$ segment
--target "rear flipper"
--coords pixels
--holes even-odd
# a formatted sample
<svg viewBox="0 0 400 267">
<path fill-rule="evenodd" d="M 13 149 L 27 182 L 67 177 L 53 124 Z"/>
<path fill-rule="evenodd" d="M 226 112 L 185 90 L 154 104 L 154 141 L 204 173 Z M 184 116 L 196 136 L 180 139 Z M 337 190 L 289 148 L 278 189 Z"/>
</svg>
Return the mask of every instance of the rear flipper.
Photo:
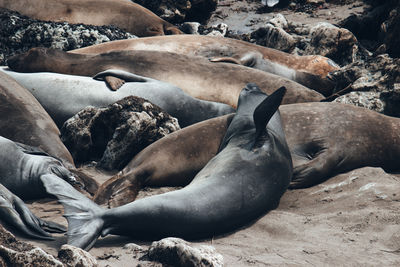
<svg viewBox="0 0 400 267">
<path fill-rule="evenodd" d="M 337 153 L 328 149 L 323 149 L 320 153 L 316 154 L 314 158 L 306 163 L 299 165 L 294 167 L 292 181 L 289 186 L 290 189 L 303 188 L 310 187 L 325 181 L 329 178 L 336 174 L 339 168 L 343 161 Z"/>
<path fill-rule="evenodd" d="M 47 240 L 53 240 L 52 236 L 48 232 L 62 233 L 66 231 L 66 230 L 63 226 L 56 223 L 52 222 L 45 221 L 35 216 L 28 208 L 21 199 L 16 196 L 12 193 L 6 188 L 0 184 L 0 210 L 1 218 L 10 225 L 28 236 L 35 238 Z"/>
<path fill-rule="evenodd" d="M 64 207 L 64 215 L 67 219 L 68 223 L 68 244 L 85 249 L 89 249 L 93 246 L 97 239 L 102 233 L 103 226 L 104 222 L 101 216 L 104 210 L 97 205 L 92 201 L 76 190 L 68 183 L 56 176 L 52 175 L 42 175 L 40 178 L 48 193 L 57 197 L 59 201 Z"/>
</svg>

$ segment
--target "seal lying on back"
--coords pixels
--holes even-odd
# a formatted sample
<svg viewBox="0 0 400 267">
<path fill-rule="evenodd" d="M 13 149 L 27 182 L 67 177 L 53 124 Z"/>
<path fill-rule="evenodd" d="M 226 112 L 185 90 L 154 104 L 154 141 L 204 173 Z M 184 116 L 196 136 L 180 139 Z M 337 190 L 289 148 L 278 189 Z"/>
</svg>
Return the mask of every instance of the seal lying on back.
<svg viewBox="0 0 400 267">
<path fill-rule="evenodd" d="M 1 218 L 24 233 L 32 237 L 46 239 L 51 239 L 51 236 L 41 228 L 48 228 L 57 232 L 64 231 L 62 227 L 54 223 L 42 221 L 32 214 L 19 197 L 26 199 L 42 197 L 47 195 L 40 178 L 48 176 L 53 177 L 57 180 L 65 179 L 72 183 L 76 182 L 75 176 L 64 167 L 60 161 L 32 147 L 16 143 L 0 136 L 0 210 Z"/>
<path fill-rule="evenodd" d="M 250 222 L 272 209 L 276 208 L 289 183 L 292 172 L 292 163 L 277 110 L 286 89 L 281 88 L 268 97 L 255 86 L 249 85 L 240 94 L 238 109 L 228 129 L 219 153 L 203 168 L 189 185 L 180 190 L 142 199 L 114 209 L 104 210 L 88 199 L 77 193 L 74 197 L 70 197 L 73 190 L 68 184 L 61 185 L 50 177 L 42 179 L 48 192 L 57 196 L 64 207 L 69 226 L 68 233 L 68 243 L 75 246 L 88 249 L 94 244 L 99 235 L 114 234 L 134 237 L 157 238 L 164 236 L 181 236 L 187 238 L 196 238 L 207 237 L 233 230 Z"/>
<path fill-rule="evenodd" d="M 0 7 L 16 11 L 22 14 L 38 20 L 61 22 L 65 22 L 76 24 L 85 24 L 101 26 L 106 25 L 113 25 L 138 36 L 149 36 L 169 34 L 178 34 L 182 33 L 178 28 L 162 19 L 147 9 L 130 1 L 122 0 L 87 0 L 83 1 L 79 0 L 38 0 L 34 1 L 28 0 L 0 0 Z"/>
<path fill-rule="evenodd" d="M 301 104 L 285 105 L 280 107 L 280 111 L 287 142 L 292 155 L 294 170 L 290 188 L 299 188 L 311 186 L 321 182 L 337 174 L 367 166 L 381 167 L 388 171 L 398 171 L 400 167 L 397 160 L 400 156 L 400 119 L 383 115 L 373 111 L 350 105 L 335 103 L 305 103 Z M 144 186 L 183 186 L 189 183 L 193 178 L 217 152 L 219 145 L 234 114 L 212 119 L 191 126 L 173 133 L 153 143 L 134 157 L 123 170 L 100 186 L 94 199 L 97 204 L 107 204 L 112 207 L 123 205 L 134 200 L 139 190 Z"/>
<path fill-rule="evenodd" d="M 190 57 L 167 52 L 149 51 L 119 51 L 96 55 L 86 55 L 67 53 L 59 50 L 42 48 L 33 48 L 26 53 L 12 57 L 8 61 L 8 65 L 12 70 L 20 72 L 38 72 L 47 71 L 68 74 L 88 76 L 92 76 L 99 72 L 109 69 L 115 69 L 124 70 L 139 75 L 171 83 L 177 86 L 190 95 L 197 98 L 205 100 L 224 103 L 236 107 L 241 88 L 250 82 L 256 82 L 265 93 L 271 93 L 273 89 L 285 86 L 288 90 L 282 103 L 289 103 L 319 101 L 323 99 L 322 95 L 297 83 L 282 77 L 261 71 L 227 63 L 214 64 L 201 57 Z M 106 78 L 104 78 L 113 89 L 119 88 L 122 80 Z"/>
<path fill-rule="evenodd" d="M 331 94 L 335 84 L 327 76 L 329 72 L 339 69 L 339 66 L 326 57 L 315 55 L 299 56 L 293 55 L 270 48 L 239 40 L 229 38 L 195 35 L 177 35 L 173 36 L 162 36 L 123 40 L 113 41 L 74 50 L 68 52 L 72 53 L 91 54 L 96 54 L 119 50 L 150 50 L 171 52 L 191 56 L 202 56 L 208 58 L 214 62 L 227 62 L 234 63 L 258 69 L 278 75 L 295 81 L 307 87 L 315 90 L 327 96 Z"/>
<path fill-rule="evenodd" d="M 120 77 L 127 81 L 118 91 L 110 91 L 103 82 L 86 77 L 71 75 L 65 75 L 54 73 L 20 73 L 0 68 L 0 70 L 15 79 L 32 93 L 53 119 L 60 128 L 61 128 L 65 121 L 83 109 L 88 106 L 101 107 L 111 104 L 125 97 L 132 95 L 138 96 L 144 98 L 157 105 L 167 112 L 172 116 L 177 118 L 181 127 L 185 127 L 192 124 L 211 118 L 227 114 L 234 112 L 234 109 L 228 105 L 220 103 L 201 100 L 192 97 L 184 92 L 179 88 L 170 84 L 119 70 L 109 70 L 96 75 L 96 79 L 100 79 L 105 76 Z"/>
</svg>

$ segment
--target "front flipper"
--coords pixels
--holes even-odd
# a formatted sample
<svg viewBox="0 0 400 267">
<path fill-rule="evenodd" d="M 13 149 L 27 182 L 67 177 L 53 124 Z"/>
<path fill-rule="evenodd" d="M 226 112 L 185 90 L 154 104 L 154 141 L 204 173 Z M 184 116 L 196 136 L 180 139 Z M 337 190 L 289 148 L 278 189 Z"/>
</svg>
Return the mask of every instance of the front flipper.
<svg viewBox="0 0 400 267">
<path fill-rule="evenodd" d="M 105 76 L 104 79 L 107 85 L 111 90 L 115 91 L 119 89 L 125 82 L 124 80 L 111 76 Z"/>
<path fill-rule="evenodd" d="M 241 65 L 243 64 L 238 60 L 232 57 L 211 57 L 213 58 L 209 58 L 210 63 L 211 62 L 222 63 L 231 63 Z"/>
<path fill-rule="evenodd" d="M 0 184 L 0 213 L 2 220 L 11 226 L 13 226 L 16 230 L 20 231 L 28 236 L 35 238 L 47 240 L 53 240 L 52 236 L 43 229 L 50 229 L 54 230 L 51 232 L 56 232 L 61 233 L 67 231 L 64 227 L 58 224 L 52 222 L 48 222 L 40 219 L 33 214 L 24 203 L 23 201 L 12 193 L 6 188 Z"/>
<path fill-rule="evenodd" d="M 106 82 L 108 87 L 115 91 L 119 89 L 125 82 L 147 82 L 151 81 L 151 79 L 138 75 L 126 71 L 115 69 L 110 69 L 96 74 L 93 78 L 93 79 L 97 80 L 101 80 Z"/>
<path fill-rule="evenodd" d="M 329 149 L 324 149 L 319 153 L 314 156 L 316 157 L 305 163 L 294 167 L 292 181 L 289 186 L 290 189 L 294 189 L 310 187 L 323 182 L 337 173 L 340 167 L 345 160 L 338 155 L 339 154 Z"/>
</svg>

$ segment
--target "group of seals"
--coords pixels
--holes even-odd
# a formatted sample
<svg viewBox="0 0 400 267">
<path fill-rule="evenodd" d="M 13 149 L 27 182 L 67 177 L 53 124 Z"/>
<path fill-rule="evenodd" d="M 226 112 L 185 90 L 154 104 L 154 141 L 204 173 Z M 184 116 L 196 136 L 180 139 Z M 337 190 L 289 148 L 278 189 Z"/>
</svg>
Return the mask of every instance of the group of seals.
<svg viewBox="0 0 400 267">
<path fill-rule="evenodd" d="M 76 75 L 93 76 L 98 73 L 110 69 L 115 69 L 127 71 L 135 74 L 171 83 L 177 86 L 190 95 L 197 98 L 205 100 L 224 103 L 236 107 L 240 91 L 247 83 L 254 82 L 266 93 L 270 94 L 276 88 L 284 86 L 288 89 L 283 102 L 285 104 L 290 103 L 319 101 L 325 98 L 322 95 L 297 83 L 285 78 L 262 71 L 227 63 L 214 64 L 201 57 L 191 57 L 168 52 L 150 51 L 118 51 L 96 55 L 88 55 L 67 53 L 59 50 L 42 48 L 33 48 L 27 52 L 13 57 L 8 60 L 9 69 L 20 72 L 53 72 Z M 120 79 L 105 77 L 112 89 L 116 89 L 121 86 Z"/>
<path fill-rule="evenodd" d="M 68 244 L 87 249 L 92 247 L 100 235 L 114 234 L 127 236 L 151 238 L 165 236 L 181 236 L 187 238 L 199 238 L 230 231 L 251 221 L 277 206 L 282 195 L 286 190 L 292 174 L 292 163 L 290 154 L 277 110 L 285 92 L 285 88 L 281 88 L 268 97 L 256 86 L 248 85 L 240 94 L 238 109 L 228 128 L 219 152 L 196 176 L 190 184 L 179 190 L 138 200 L 120 207 L 106 210 L 101 208 L 87 198 L 77 192 L 68 184 L 51 177 L 42 179 L 48 193 L 57 195 L 64 207 L 69 226 L 68 231 Z"/>
<path fill-rule="evenodd" d="M 88 77 L 66 75 L 55 73 L 21 73 L 10 71 L 3 67 L 0 71 L 14 78 L 20 84 L 29 90 L 40 103 L 59 127 L 61 128 L 65 121 L 70 118 L 83 109 L 88 106 L 101 107 L 111 104 L 125 97 L 132 95 L 138 96 L 146 99 L 160 107 L 171 115 L 177 118 L 180 126 L 184 127 L 211 118 L 235 112 L 233 108 L 225 104 L 214 102 L 206 101 L 194 98 L 184 92 L 176 86 L 149 78 L 136 75 L 119 70 L 109 70 L 95 75 L 96 79 L 102 79 L 103 76 L 122 78 L 127 82 L 117 92 L 110 91 L 102 81 L 97 81 Z"/>
<path fill-rule="evenodd" d="M 66 22 L 74 24 L 85 24 L 101 26 L 106 25 L 113 25 L 138 36 L 149 36 L 169 34 L 178 34 L 182 33 L 177 27 L 165 21 L 146 8 L 127 0 L 87 0 L 83 1 L 79 0 L 39 0 L 35 1 L 27 0 L 0 0 L 0 7 L 16 11 L 22 14 L 39 20 L 61 22 Z"/>
<path fill-rule="evenodd" d="M 321 182 L 339 173 L 366 166 L 382 167 L 387 171 L 399 171 L 398 159 L 400 155 L 400 119 L 383 115 L 376 112 L 346 104 L 334 103 L 301 103 L 280 106 L 283 127 L 292 157 L 294 169 L 290 188 L 301 188 L 311 186 Z M 106 204 L 111 207 L 119 206 L 134 200 L 139 190 L 144 186 L 185 186 L 206 164 L 216 154 L 234 114 L 208 120 L 175 132 L 155 142 L 143 150 L 132 159 L 124 169 L 100 186 L 94 198 L 95 202 L 99 204 Z"/>
<path fill-rule="evenodd" d="M 281 51 L 239 40 L 228 38 L 193 35 L 175 35 L 173 36 L 161 36 L 142 38 L 114 41 L 73 50 L 68 52 L 83 54 L 99 54 L 112 51 L 125 50 L 146 50 L 171 52 L 191 56 L 200 56 L 208 58 L 213 62 L 228 62 L 242 65 L 254 68 L 275 74 L 295 81 L 307 87 L 315 90 L 327 96 L 331 95 L 335 83 L 327 77 L 329 72 L 339 69 L 338 65 L 328 58 L 316 55 L 300 56 L 292 55 Z"/>
</svg>

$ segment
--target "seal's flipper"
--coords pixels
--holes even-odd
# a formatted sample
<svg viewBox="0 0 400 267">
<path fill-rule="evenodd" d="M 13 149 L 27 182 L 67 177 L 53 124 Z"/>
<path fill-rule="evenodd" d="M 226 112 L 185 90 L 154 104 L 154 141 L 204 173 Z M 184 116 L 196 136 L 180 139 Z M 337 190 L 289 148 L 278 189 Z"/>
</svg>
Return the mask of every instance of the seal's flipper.
<svg viewBox="0 0 400 267">
<path fill-rule="evenodd" d="M 111 90 L 115 91 L 119 89 L 125 82 L 124 80 L 117 78 L 113 76 L 105 76 L 104 79 L 107 85 Z"/>
<path fill-rule="evenodd" d="M 39 218 L 38 217 L 40 227 L 46 231 L 46 232 L 51 233 L 64 233 L 68 230 L 63 225 L 50 221 L 43 220 Z"/>
<path fill-rule="evenodd" d="M 0 215 L 2 220 L 12 227 L 28 236 L 39 239 L 48 240 L 54 240 L 54 238 L 40 227 L 40 221 L 28 208 L 21 199 L 20 199 L 12 193 L 6 188 L 0 184 Z"/>
<path fill-rule="evenodd" d="M 42 175 L 40 178 L 45 187 L 47 192 L 57 197 L 59 201 L 64 207 L 64 217 L 66 217 L 68 222 L 68 244 L 85 249 L 90 249 L 96 241 L 99 236 L 100 236 L 103 229 L 104 222 L 101 216 L 104 210 L 82 194 L 76 190 L 68 183 L 54 175 Z"/>
<path fill-rule="evenodd" d="M 327 149 L 308 162 L 304 164 L 297 166 L 293 169 L 293 173 L 292 180 L 289 186 L 290 189 L 294 189 L 310 187 L 314 185 L 318 184 L 326 180 L 331 177 L 333 173 L 337 173 L 346 169 L 341 168 L 344 161 L 339 154 L 334 152 Z"/>
<path fill-rule="evenodd" d="M 134 74 L 134 73 L 129 72 L 117 69 L 108 69 L 108 70 L 98 73 L 92 78 L 96 80 L 100 80 L 104 81 L 106 77 L 113 77 L 118 78 L 125 81 L 126 82 L 148 82 L 152 80 L 154 80 L 153 79 L 146 77 Z"/>
<path fill-rule="evenodd" d="M 256 128 L 255 143 L 259 139 L 262 134 L 266 131 L 266 127 L 269 121 L 278 109 L 286 92 L 286 87 L 280 87 L 257 106 L 253 114 L 254 123 Z"/>
<path fill-rule="evenodd" d="M 231 63 L 241 65 L 243 64 L 238 60 L 232 57 L 212 57 L 210 58 L 209 59 L 210 62 L 225 63 Z"/>
</svg>

